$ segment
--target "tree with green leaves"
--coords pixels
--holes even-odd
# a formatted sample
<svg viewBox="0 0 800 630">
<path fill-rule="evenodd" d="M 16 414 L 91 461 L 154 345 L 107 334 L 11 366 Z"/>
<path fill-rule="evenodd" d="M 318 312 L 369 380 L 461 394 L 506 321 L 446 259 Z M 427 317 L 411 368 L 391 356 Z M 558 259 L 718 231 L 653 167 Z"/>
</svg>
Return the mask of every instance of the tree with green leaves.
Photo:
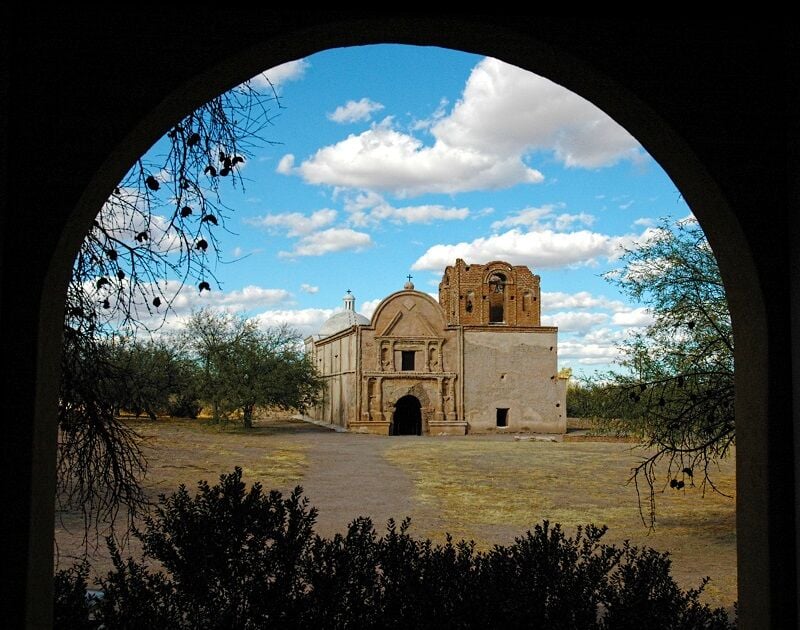
<svg viewBox="0 0 800 630">
<path fill-rule="evenodd" d="M 211 406 L 214 422 L 226 420 L 234 414 L 238 415 L 247 429 L 251 427 L 256 407 L 271 407 L 303 409 L 317 401 L 322 383 L 301 347 L 299 333 L 286 326 L 275 327 L 262 331 L 255 320 L 232 314 L 203 309 L 189 317 L 184 335 L 188 346 L 192 348 L 198 366 L 199 396 Z"/>
<path fill-rule="evenodd" d="M 697 221 L 692 218 L 672 223 L 665 220 L 642 242 L 624 253 L 622 267 L 606 275 L 607 279 L 633 299 L 646 305 L 652 314 L 652 323 L 630 337 L 622 347 L 621 370 L 609 375 L 606 383 L 596 386 L 594 394 L 598 416 L 604 417 L 608 427 L 638 435 L 651 452 L 633 471 L 632 478 L 639 488 L 640 478 L 646 482 L 649 499 L 648 520 L 655 523 L 655 489 L 661 483 L 679 491 L 687 485 L 716 488 L 711 474 L 715 463 L 729 454 L 735 442 L 733 336 L 724 287 L 714 255 Z"/>
<path fill-rule="evenodd" d="M 164 337 L 153 337 L 141 341 L 129 336 L 110 340 L 111 360 L 119 377 L 109 381 L 108 399 L 112 401 L 117 411 L 125 410 L 139 416 L 145 412 L 153 421 L 160 415 L 197 415 L 196 365 L 188 356 L 180 344 Z"/>
</svg>

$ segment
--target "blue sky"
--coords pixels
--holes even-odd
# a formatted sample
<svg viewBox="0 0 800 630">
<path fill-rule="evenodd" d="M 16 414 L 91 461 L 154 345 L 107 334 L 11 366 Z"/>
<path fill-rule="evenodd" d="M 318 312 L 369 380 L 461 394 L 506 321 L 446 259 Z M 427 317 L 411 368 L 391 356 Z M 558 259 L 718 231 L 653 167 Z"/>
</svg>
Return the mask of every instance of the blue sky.
<svg viewBox="0 0 800 630">
<path fill-rule="evenodd" d="M 357 310 L 369 316 L 381 298 L 401 288 L 409 272 L 418 290 L 435 293 L 445 265 L 460 257 L 475 263 L 498 259 L 529 266 L 541 276 L 543 323 L 560 326 L 560 364 L 583 374 L 608 367 L 616 355 L 616 345 L 634 326 L 647 324 L 650 314 L 626 299 L 600 277 L 618 264 L 619 249 L 645 238 L 660 217 L 684 218 L 690 213 L 673 183 L 628 133 L 587 101 L 547 80 L 494 59 L 437 48 L 384 45 L 329 50 L 264 72 L 278 88 L 283 108 L 266 134 L 271 143 L 257 149 L 242 171 L 246 190 L 229 191 L 224 202 L 234 210 L 221 237 L 222 260 L 236 262 L 216 266 L 220 287 L 200 296 L 188 288 L 174 304 L 178 318 L 204 303 L 256 316 L 267 325 L 286 321 L 309 335 L 341 305 L 341 297 L 348 288 L 357 296 Z"/>
</svg>

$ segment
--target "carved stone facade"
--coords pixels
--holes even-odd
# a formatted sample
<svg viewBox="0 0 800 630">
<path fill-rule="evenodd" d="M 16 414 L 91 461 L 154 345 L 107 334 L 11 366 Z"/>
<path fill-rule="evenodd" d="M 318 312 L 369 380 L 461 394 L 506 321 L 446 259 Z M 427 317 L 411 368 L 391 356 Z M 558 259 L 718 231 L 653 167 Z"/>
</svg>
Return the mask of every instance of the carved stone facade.
<svg viewBox="0 0 800 630">
<path fill-rule="evenodd" d="M 346 295 L 344 311 L 322 326 L 325 334 L 306 339 L 306 347 L 326 384 L 322 402 L 309 412 L 313 418 L 359 432 L 382 434 L 464 434 L 469 431 L 522 430 L 563 433 L 566 429 L 565 380 L 558 377 L 557 356 L 557 328 L 540 326 L 540 280 L 528 268 L 497 261 L 482 265 L 468 265 L 461 259 L 446 269 L 440 288 L 439 304 L 427 294 L 416 291 L 410 281 L 400 290 L 381 301 L 368 325 L 355 318 L 353 297 Z"/>
</svg>

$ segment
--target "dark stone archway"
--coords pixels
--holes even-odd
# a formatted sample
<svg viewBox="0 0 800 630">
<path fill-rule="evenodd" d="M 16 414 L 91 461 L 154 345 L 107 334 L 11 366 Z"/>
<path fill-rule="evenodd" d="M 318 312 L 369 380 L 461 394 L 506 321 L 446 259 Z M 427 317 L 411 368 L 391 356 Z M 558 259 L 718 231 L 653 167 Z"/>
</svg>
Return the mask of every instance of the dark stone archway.
<svg viewBox="0 0 800 630">
<path fill-rule="evenodd" d="M 402 397 L 396 402 L 391 431 L 391 435 L 422 435 L 422 417 L 420 400 L 410 394 Z"/>
<path fill-rule="evenodd" d="M 730 304 L 736 341 L 737 433 L 737 536 L 739 551 L 740 627 L 789 627 L 797 617 L 798 511 L 796 496 L 800 467 L 798 368 L 800 361 L 800 232 L 797 177 L 800 136 L 796 113 L 794 25 L 791 21 L 699 23 L 491 16 L 366 17 L 337 13 L 292 14 L 162 9 L 158 21 L 139 9 L 85 10 L 73 8 L 32 15 L 16 12 L 8 22 L 0 64 L 0 109 L 4 124 L 0 126 L 3 231 L 0 235 L 0 325 L 5 353 L 14 363 L 4 382 L 4 410 L 10 419 L 3 442 L 7 483 L 4 592 L 7 625 L 47 628 L 51 623 L 53 504 L 60 339 L 65 293 L 72 259 L 97 210 L 133 162 L 180 117 L 209 98 L 267 67 L 332 47 L 387 42 L 442 46 L 491 55 L 548 77 L 594 102 L 630 131 L 668 173 L 701 222 L 718 257 Z"/>
</svg>

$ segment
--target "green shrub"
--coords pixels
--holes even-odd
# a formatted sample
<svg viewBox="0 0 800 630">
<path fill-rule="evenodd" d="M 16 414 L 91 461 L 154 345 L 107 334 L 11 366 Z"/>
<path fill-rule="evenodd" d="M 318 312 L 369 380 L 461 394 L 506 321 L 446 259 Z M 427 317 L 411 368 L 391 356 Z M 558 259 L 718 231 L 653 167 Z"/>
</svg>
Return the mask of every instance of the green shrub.
<svg viewBox="0 0 800 630">
<path fill-rule="evenodd" d="M 381 628 L 594 628 L 601 630 L 636 628 L 732 628 L 724 611 L 698 602 L 705 581 L 696 589 L 682 592 L 671 576 L 668 556 L 647 548 L 607 545 L 600 542 L 607 529 L 588 525 L 571 537 L 545 521 L 508 546 L 496 546 L 489 552 L 476 552 L 473 543 L 448 541 L 442 546 L 414 539 L 408 533 L 409 522 L 389 522 L 386 534 L 379 536 L 369 518 L 356 518 L 345 533 L 326 539 L 312 533 L 316 515 L 299 487 L 285 499 L 278 491 L 265 493 L 257 482 L 247 491 L 238 468 L 213 487 L 202 481 L 194 497 L 183 487 L 168 497 L 164 496 L 142 532 L 133 533 L 143 544 L 143 561 L 123 560 L 115 546 L 109 543 L 115 568 L 101 581 L 103 595 L 91 607 L 86 598 L 86 564 L 56 574 L 56 627 L 71 628 Z M 147 559 L 158 561 L 161 570 L 152 569 Z"/>
</svg>

